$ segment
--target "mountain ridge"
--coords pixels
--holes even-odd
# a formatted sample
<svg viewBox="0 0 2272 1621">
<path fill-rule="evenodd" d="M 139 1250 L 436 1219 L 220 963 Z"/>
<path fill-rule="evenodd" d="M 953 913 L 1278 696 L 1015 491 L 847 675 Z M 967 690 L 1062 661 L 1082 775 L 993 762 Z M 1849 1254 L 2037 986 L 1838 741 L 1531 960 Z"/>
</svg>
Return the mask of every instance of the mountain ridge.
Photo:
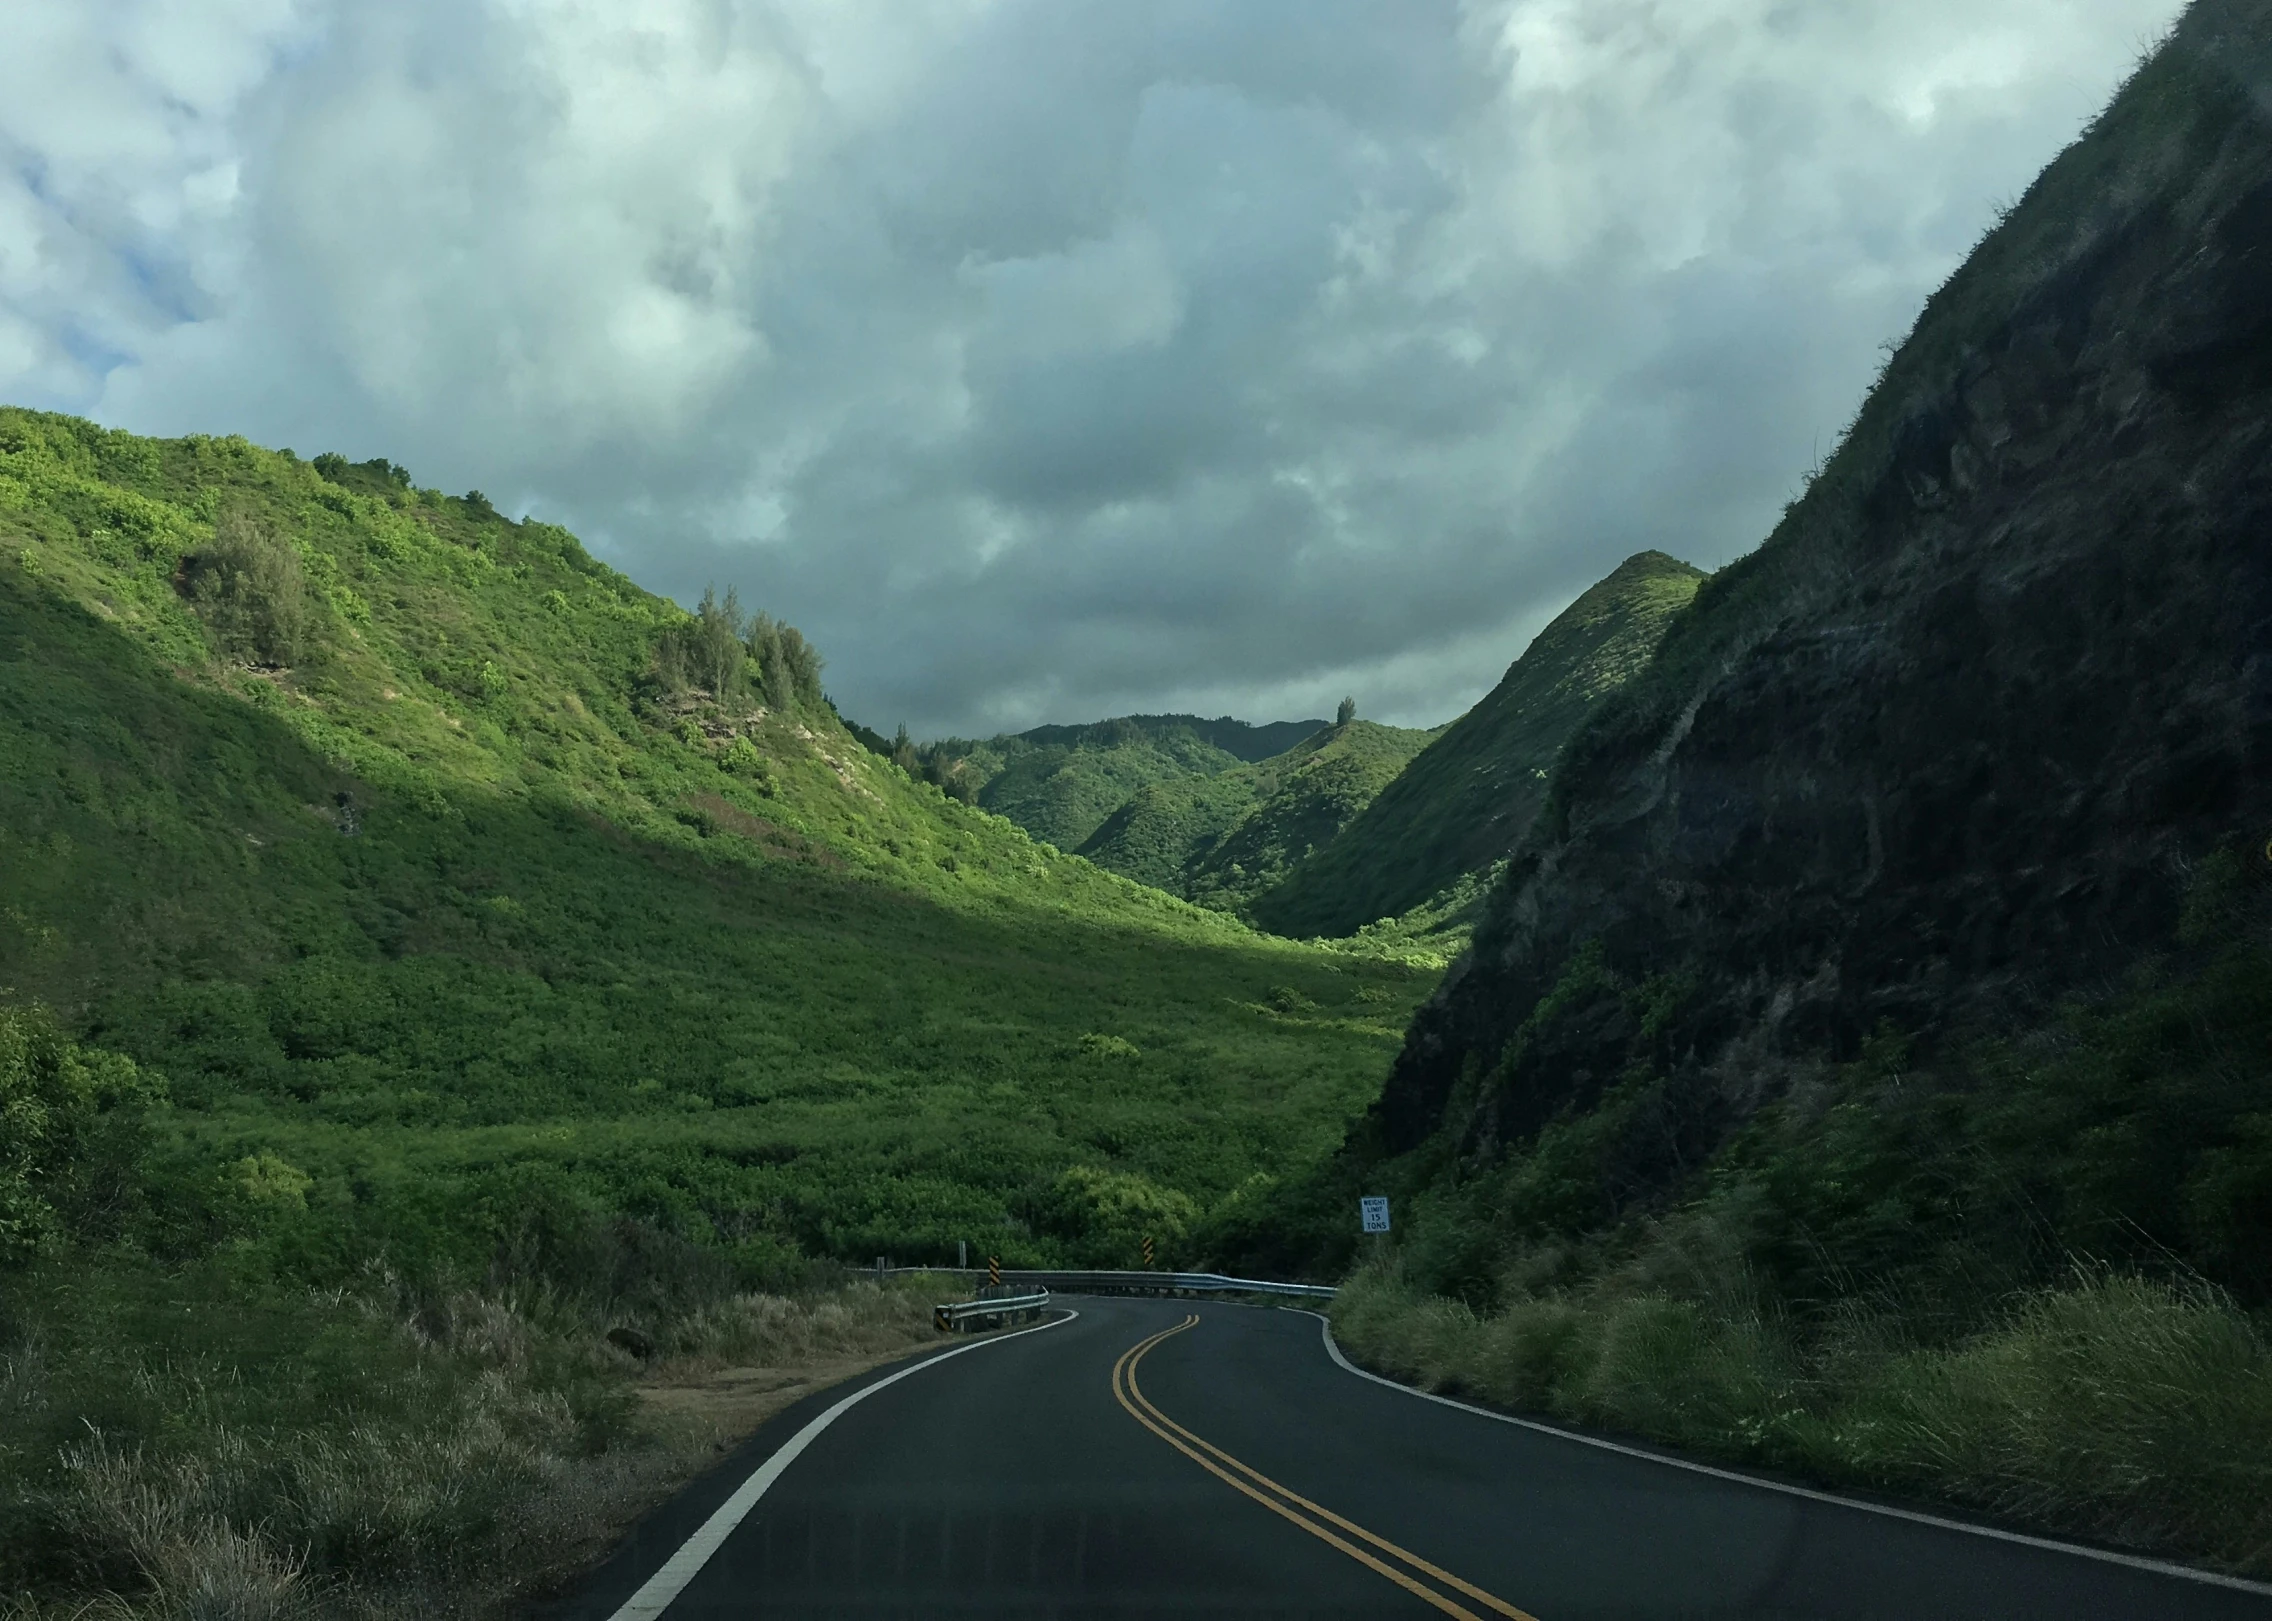
<svg viewBox="0 0 2272 1621">
<path fill-rule="evenodd" d="M 2252 1299 L 2272 1282 L 2246 1258 L 2262 1226 L 2259 1076 L 2221 1069 L 2176 1034 L 2129 1034 L 2191 1101 L 2181 1121 L 2096 1048 L 2086 1130 L 2056 1097 L 2060 1022 L 2123 1031 L 2160 997 L 2250 1025 L 2272 789 L 2272 496 L 2259 471 L 2272 418 L 2272 129 L 2248 86 L 2272 81 L 2272 21 L 2260 7 L 2201 0 L 2098 120 L 2047 168 L 1922 311 L 1832 455 L 1760 549 L 1707 579 L 1644 669 L 1597 708 L 1564 748 L 1545 805 L 1461 959 L 1416 1018 L 1382 1095 L 1346 1154 L 1469 1212 L 1454 1275 L 1488 1294 L 1526 1244 L 1604 1230 L 1698 1197 L 1702 1169 L 1760 1136 L 1831 1164 L 1825 1098 L 1894 1117 L 2020 1109 L 2008 1152 L 2041 1165 L 2024 1231 L 2127 1265 L 2182 1260 Z M 2040 1282 L 2047 1240 L 1975 1231 L 1960 1245 L 1979 1275 Z M 1961 1292 L 1922 1256 L 1874 1253 L 1851 1274 Z M 2156 1163 L 2152 1177 L 2087 1167 L 2093 1131 Z"/>
<path fill-rule="evenodd" d="M 1595 703 L 1643 665 L 1704 574 L 1663 552 L 1647 551 L 1629 558 L 1582 594 L 1535 637 L 1488 694 L 1446 728 L 1338 834 L 1251 902 L 1249 916 L 1280 935 L 1349 935 L 1368 923 L 1400 916 L 1509 855 L 1545 800 L 1545 781 L 1564 741 Z"/>
<path fill-rule="evenodd" d="M 1463 955 L 1414 1018 L 1380 1098 L 1325 1168 L 1225 1209 L 1211 1238 L 1228 1265 L 1342 1272 L 1334 1332 L 1355 1360 L 1418 1384 L 1846 1487 L 1936 1499 L 2011 1525 L 2265 1573 L 2272 1506 L 2259 1484 L 2272 1410 L 2272 845 L 2272 249 L 2272 6 L 2197 0 L 2097 119 L 2051 163 L 1927 304 L 1828 458 L 1759 549 L 1706 579 L 1642 668 L 1578 726 Z M 1361 1253 L 1349 1209 L 1361 1194 L 1390 1197 L 1398 1230 Z"/>
</svg>

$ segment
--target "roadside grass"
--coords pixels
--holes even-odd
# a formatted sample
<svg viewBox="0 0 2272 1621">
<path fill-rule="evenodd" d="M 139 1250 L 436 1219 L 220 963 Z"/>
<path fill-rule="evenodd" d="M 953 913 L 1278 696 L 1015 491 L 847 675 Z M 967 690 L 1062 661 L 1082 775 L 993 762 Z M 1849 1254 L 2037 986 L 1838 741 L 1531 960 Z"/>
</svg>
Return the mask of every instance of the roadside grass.
<svg viewBox="0 0 2272 1621">
<path fill-rule="evenodd" d="M 1673 1061 L 1634 1061 L 1586 1107 L 1573 1103 L 1509 1142 L 1496 1109 L 1515 1087 L 1471 1070 L 1433 1138 L 1405 1156 L 1370 1155 L 1360 1140 L 1316 1174 L 1225 1204 L 1212 1218 L 1225 1254 L 1263 1266 L 1280 1257 L 1354 1258 L 1348 1209 L 1360 1193 L 1391 1196 L 1400 1215 L 1393 1247 L 1365 1255 L 1332 1314 L 1353 1355 L 1427 1386 L 1824 1480 L 1946 1502 L 2017 1524 L 2272 1575 L 2272 1316 L 2272 882 L 2252 850 L 2222 849 L 2196 862 L 2172 942 L 2115 981 L 2022 1023 L 1945 1037 L 1930 1052 L 1884 1024 L 1849 1059 L 1707 1075 Z M 1618 1004 L 1637 1030 L 1681 992 L 1678 982 L 1621 983 L 1581 950 L 1508 1047 Z M 1729 1077 L 1764 1094 L 1715 1138 L 1685 1129 L 1727 1107 Z"/>
<path fill-rule="evenodd" d="M 644 1366 L 604 1337 L 622 1303 L 577 1296 L 540 1280 L 421 1292 L 379 1275 L 357 1290 L 254 1289 L 217 1266 L 171 1276 L 116 1258 L 76 1257 L 37 1268 L 9 1283 L 0 1388 L 0 1588 L 19 1593 L 9 1620 L 85 1615 L 170 1621 L 494 1615 L 587 1566 L 630 1521 L 715 1458 L 713 1432 L 643 1408 L 636 1385 L 707 1364 L 786 1368 L 915 1348 L 935 1338 L 921 1291 L 850 1281 L 790 1297 L 700 1289 L 649 1317 L 654 1357 Z"/>
<path fill-rule="evenodd" d="M 2099 1270 L 2016 1296 L 1979 1330 L 1948 1346 L 1917 1348 L 1900 1318 L 1852 1309 L 1829 1332 L 1811 1337 L 1745 1303 L 1740 1277 L 1715 1297 L 1635 1288 L 1630 1277 L 1568 1292 L 1508 1295 L 1488 1311 L 1414 1288 L 1396 1259 L 1369 1262 L 1346 1283 L 1330 1311 L 1336 1337 L 1360 1363 L 1427 1389 L 1665 1443 L 1700 1455 L 1788 1471 L 1822 1482 L 1938 1500 L 2003 1522 L 2141 1550 L 2199 1558 L 2236 1572 L 2272 1576 L 2272 1342 L 2261 1323 L 2216 1289 Z"/>
</svg>

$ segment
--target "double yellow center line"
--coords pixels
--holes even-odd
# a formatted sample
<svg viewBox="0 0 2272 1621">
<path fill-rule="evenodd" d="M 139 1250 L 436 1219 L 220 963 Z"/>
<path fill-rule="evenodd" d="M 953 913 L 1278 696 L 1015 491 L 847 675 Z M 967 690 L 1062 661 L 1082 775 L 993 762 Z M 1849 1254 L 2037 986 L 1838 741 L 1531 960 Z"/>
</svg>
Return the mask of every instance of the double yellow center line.
<svg viewBox="0 0 2272 1621">
<path fill-rule="evenodd" d="M 1115 1398 L 1140 1424 L 1238 1491 L 1412 1593 L 1446 1615 L 1478 1621 L 1485 1618 L 1437 1589 L 1447 1588 L 1512 1621 L 1537 1621 L 1534 1617 L 1288 1489 L 1172 1421 L 1143 1395 L 1137 1380 L 1137 1365 L 1158 1344 L 1197 1325 L 1199 1318 L 1193 1314 L 1177 1325 L 1147 1338 L 1121 1355 L 1111 1372 Z"/>
</svg>

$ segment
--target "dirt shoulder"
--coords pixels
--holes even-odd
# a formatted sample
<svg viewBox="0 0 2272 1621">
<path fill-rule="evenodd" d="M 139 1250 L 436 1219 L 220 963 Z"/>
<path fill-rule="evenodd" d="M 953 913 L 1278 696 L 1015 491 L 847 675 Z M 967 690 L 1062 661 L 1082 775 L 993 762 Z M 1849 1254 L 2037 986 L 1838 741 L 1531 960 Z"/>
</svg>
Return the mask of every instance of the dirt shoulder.
<svg viewBox="0 0 2272 1621">
<path fill-rule="evenodd" d="M 803 1397 L 946 1341 L 943 1335 L 890 1349 L 857 1355 L 818 1358 L 795 1363 L 685 1370 L 663 1369 L 641 1381 L 636 1391 L 643 1410 L 664 1424 L 730 1447 L 752 1433 L 768 1419 Z"/>
</svg>

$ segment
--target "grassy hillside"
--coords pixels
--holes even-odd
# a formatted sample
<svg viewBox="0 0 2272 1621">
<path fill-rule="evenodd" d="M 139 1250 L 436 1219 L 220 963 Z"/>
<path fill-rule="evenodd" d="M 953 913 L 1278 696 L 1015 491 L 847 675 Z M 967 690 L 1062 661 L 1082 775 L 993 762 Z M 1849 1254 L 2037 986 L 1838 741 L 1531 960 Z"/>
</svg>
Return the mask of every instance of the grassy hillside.
<svg viewBox="0 0 2272 1621">
<path fill-rule="evenodd" d="M 984 779 L 976 794 L 978 804 L 1011 820 L 1035 838 L 1069 851 L 1082 847 L 1111 815 L 1138 793 L 1155 784 L 1201 782 L 1237 767 L 1240 759 L 1181 726 L 1149 726 L 1129 721 L 1100 723 L 1097 727 L 1050 729 L 1067 735 L 1038 743 L 1019 738 L 1003 739 L 958 756 L 960 774 L 977 773 Z"/>
<path fill-rule="evenodd" d="M 1278 722 L 1257 726 L 1228 717 L 1209 720 L 1187 715 L 1134 715 L 1078 726 L 1052 725 L 981 741 L 950 738 L 919 746 L 873 738 L 873 747 L 900 760 L 909 773 L 1012 820 L 1034 837 L 1067 850 L 1096 844 L 1099 864 L 1158 887 L 1176 888 L 1159 880 L 1141 853 L 1125 859 L 1103 826 L 1148 789 L 1198 786 L 1284 751 L 1326 724 L 1321 721 Z"/>
<path fill-rule="evenodd" d="M 1160 780 L 1144 786 L 1100 825 L 1078 852 L 1100 865 L 1213 909 L 1237 914 L 1258 891 L 1347 824 L 1425 743 L 1431 734 L 1354 721 L 1319 728 L 1286 753 L 1203 777 Z"/>
<path fill-rule="evenodd" d="M 1226 716 L 1212 719 L 1189 715 L 1131 715 L 1083 725 L 1045 725 L 993 741 L 996 748 L 1106 748 L 1142 737 L 1167 737 L 1183 734 L 1243 762 L 1255 763 L 1283 753 L 1327 724 L 1324 720 L 1297 720 L 1254 724 Z"/>
<path fill-rule="evenodd" d="M 918 748 L 904 742 L 893 748 L 912 774 L 1009 818 L 1035 837 L 1068 848 L 1103 868 L 1218 911 L 1233 912 L 1346 825 L 1433 735 L 1368 723 L 1283 722 L 1262 726 L 1184 716 L 1131 716 L 1080 727 L 1046 727 L 980 744 L 952 738 Z"/>
<path fill-rule="evenodd" d="M 1214 776 L 1154 782 L 1142 788 L 1109 816 L 1077 851 L 1096 864 L 1145 884 L 1179 895 L 1187 893 L 1192 862 L 1197 855 L 1212 848 L 1256 810 L 1260 797 L 1258 767 L 1240 766 Z"/>
<path fill-rule="evenodd" d="M 1311 853 L 1331 841 L 1395 779 L 1436 734 L 1353 719 L 1319 731 L 1286 753 L 1250 768 L 1255 805 L 1217 841 L 1195 847 L 1186 862 L 1182 892 L 1199 904 L 1229 911 L 1243 907 Z"/>
<path fill-rule="evenodd" d="M 1644 666 L 1675 614 L 1690 601 L 1704 575 L 1692 566 L 1657 551 L 1631 557 L 1542 630 L 1489 695 L 1439 735 L 1339 833 L 1252 901 L 1249 914 L 1264 927 L 1291 936 L 1346 936 L 1377 920 L 1403 915 L 1507 856 L 1542 806 L 1551 766 L 1562 745 L 1598 700 Z"/>
<path fill-rule="evenodd" d="M 1141 1227 L 1168 1246 L 1215 1200 L 1322 1153 L 1367 1097 L 1423 980 L 1407 968 L 1293 948 L 1036 844 L 1008 821 L 956 802 L 861 748 L 813 693 L 773 694 L 763 660 L 735 650 L 719 693 L 691 680 L 708 627 L 591 560 L 566 532 L 412 486 L 396 468 L 311 464 L 232 439 L 148 440 L 12 409 L 0 428 L 0 985 L 163 1075 L 173 1094 L 162 1135 L 194 1165 L 272 1156 L 309 1181 L 300 1261 L 322 1270 L 383 1249 L 402 1263 L 477 1265 L 535 1207 L 623 1212 L 759 1262 L 792 1251 L 937 1257 L 961 1237 L 1011 1258 L 1124 1260 Z M 289 665 L 231 653 L 266 576 L 221 569 L 234 535 L 271 546 L 302 621 Z"/>
</svg>

